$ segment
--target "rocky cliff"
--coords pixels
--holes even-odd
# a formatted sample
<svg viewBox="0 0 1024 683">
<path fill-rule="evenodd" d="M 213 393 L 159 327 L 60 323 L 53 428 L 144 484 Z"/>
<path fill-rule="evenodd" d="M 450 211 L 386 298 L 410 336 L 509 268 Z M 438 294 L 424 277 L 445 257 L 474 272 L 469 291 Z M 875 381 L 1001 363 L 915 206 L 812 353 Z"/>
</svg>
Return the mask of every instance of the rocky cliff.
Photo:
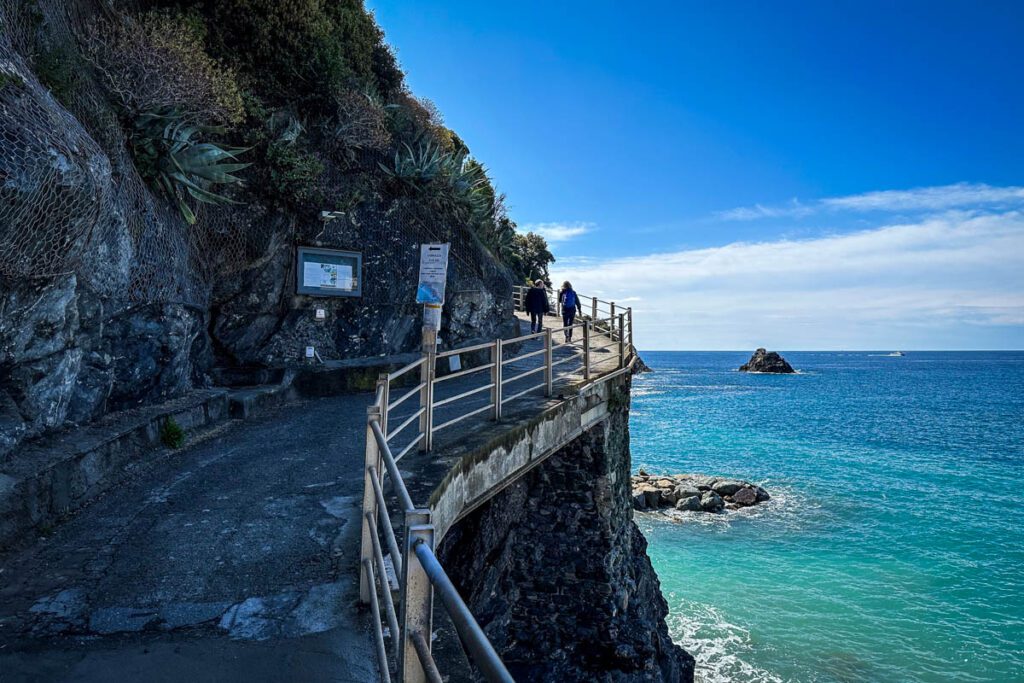
<svg viewBox="0 0 1024 683">
<path fill-rule="evenodd" d="M 450 530 L 440 549 L 444 565 L 517 681 L 693 681 L 694 660 L 670 640 L 664 620 L 669 610 L 646 552 L 646 541 L 634 523 L 630 484 L 629 383 L 619 390 L 610 418 L 590 429 Z"/>
<path fill-rule="evenodd" d="M 373 18 L 358 1 L 277 3 L 268 1 L 190 2 L 127 0 L 15 0 L 0 4 L 0 461 L 28 438 L 130 407 L 162 401 L 213 383 L 217 369 L 277 368 L 304 363 L 303 348 L 314 345 L 324 360 L 373 357 L 417 348 L 420 308 L 413 304 L 419 242 L 446 241 L 453 245 L 442 339 L 448 344 L 495 335 L 510 313 L 510 278 L 493 231 L 509 226 L 487 177 L 432 108 L 412 96 Z M 302 245 L 359 251 L 363 256 L 363 295 L 359 298 L 316 298 L 296 294 L 296 248 Z M 204 165 L 212 149 L 228 150 L 230 166 Z M 322 209 L 337 212 L 329 223 L 319 220 Z"/>
</svg>

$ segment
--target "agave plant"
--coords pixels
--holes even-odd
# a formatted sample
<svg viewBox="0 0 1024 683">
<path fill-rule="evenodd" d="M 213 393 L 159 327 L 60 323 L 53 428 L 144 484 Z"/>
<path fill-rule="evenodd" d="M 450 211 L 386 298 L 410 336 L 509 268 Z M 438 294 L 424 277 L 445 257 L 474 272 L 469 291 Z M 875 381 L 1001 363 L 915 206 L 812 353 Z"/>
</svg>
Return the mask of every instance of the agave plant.
<svg viewBox="0 0 1024 683">
<path fill-rule="evenodd" d="M 378 161 L 380 167 L 387 175 L 414 186 L 428 182 L 439 176 L 450 162 L 451 153 L 444 152 L 433 140 L 418 144 L 415 149 L 407 143 L 403 143 L 404 151 L 396 150 L 393 167 L 389 167 Z"/>
<path fill-rule="evenodd" d="M 189 196 L 202 203 L 215 204 L 238 203 L 211 190 L 214 185 L 238 185 L 244 181 L 232 174 L 252 164 L 237 162 L 237 156 L 248 150 L 241 148 L 223 147 L 213 143 L 200 141 L 198 136 L 223 132 L 222 128 L 191 123 L 175 109 L 143 113 L 135 121 L 132 139 L 136 162 L 141 173 L 171 200 L 175 202 L 184 219 L 190 224 L 196 223 L 196 216 L 186 200 Z"/>
</svg>

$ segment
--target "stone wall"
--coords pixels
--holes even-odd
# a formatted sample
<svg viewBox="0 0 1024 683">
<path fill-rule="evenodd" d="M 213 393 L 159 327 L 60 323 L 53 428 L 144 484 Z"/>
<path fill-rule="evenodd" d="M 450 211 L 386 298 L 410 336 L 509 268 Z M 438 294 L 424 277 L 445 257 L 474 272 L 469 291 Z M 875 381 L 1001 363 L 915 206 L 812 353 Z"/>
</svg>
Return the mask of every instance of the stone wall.
<svg viewBox="0 0 1024 683">
<path fill-rule="evenodd" d="M 609 402 L 610 418 L 589 430 L 450 530 L 439 550 L 445 567 L 517 681 L 693 681 L 694 659 L 670 640 L 665 622 L 668 609 L 646 551 L 646 541 L 633 522 L 630 493 L 629 382 L 619 385 Z"/>
</svg>

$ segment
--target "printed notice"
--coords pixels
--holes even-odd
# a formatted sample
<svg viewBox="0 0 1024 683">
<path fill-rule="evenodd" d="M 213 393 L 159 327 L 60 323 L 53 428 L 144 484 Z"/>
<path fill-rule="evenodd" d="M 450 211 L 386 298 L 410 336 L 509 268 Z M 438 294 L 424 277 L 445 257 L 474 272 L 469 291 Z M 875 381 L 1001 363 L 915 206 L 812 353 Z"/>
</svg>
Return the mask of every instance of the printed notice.
<svg viewBox="0 0 1024 683">
<path fill-rule="evenodd" d="M 303 286 L 333 289 L 341 289 L 350 290 L 354 288 L 353 270 L 351 266 L 331 263 L 311 262 L 304 262 L 303 267 Z"/>
<path fill-rule="evenodd" d="M 421 256 L 419 280 L 416 296 L 416 302 L 424 304 L 443 304 L 446 283 L 449 248 L 449 244 L 422 244 L 421 249 Z"/>
</svg>

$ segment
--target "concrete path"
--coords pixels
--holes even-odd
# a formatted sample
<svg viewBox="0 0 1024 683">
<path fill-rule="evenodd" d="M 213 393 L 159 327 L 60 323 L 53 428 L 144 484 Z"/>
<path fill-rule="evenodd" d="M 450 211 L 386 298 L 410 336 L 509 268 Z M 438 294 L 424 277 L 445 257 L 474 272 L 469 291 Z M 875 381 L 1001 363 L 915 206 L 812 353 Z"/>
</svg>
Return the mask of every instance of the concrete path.
<svg viewBox="0 0 1024 683">
<path fill-rule="evenodd" d="M 206 440 L 173 453 L 132 482 L 106 495 L 46 538 L 0 558 L 0 682 L 21 681 L 247 681 L 379 681 L 367 613 L 357 608 L 358 516 L 361 498 L 365 413 L 370 394 L 337 397 L 284 406 L 246 423 L 234 423 Z"/>
<path fill-rule="evenodd" d="M 358 607 L 358 557 L 366 410 L 373 397 L 368 393 L 308 401 L 277 408 L 245 423 L 232 423 L 215 435 L 171 454 L 132 482 L 104 496 L 44 539 L 0 557 L 0 682 L 146 682 L 379 681 L 368 612 Z M 483 440 L 498 428 L 485 412 L 438 435 L 436 452 L 409 458 L 401 467 L 418 470 L 409 481 L 419 503 L 452 464 L 442 454 L 448 446 Z M 558 399 L 563 388 L 581 380 L 578 360 L 560 365 L 555 397 L 545 398 L 539 389 L 506 406 L 509 416 L 535 414 Z M 436 411 L 436 424 L 488 403 L 484 391 Z M 485 371 L 447 382 L 438 390 L 438 400 L 489 382 Z M 595 350 L 595 374 L 617 367 L 616 350 Z M 542 365 L 542 355 L 506 365 L 506 379 Z M 543 381 L 538 372 L 506 386 L 506 397 Z M 538 339 L 509 348 L 507 358 L 542 348 Z M 580 351 L 579 338 L 554 350 L 556 361 Z M 456 640 L 439 622 L 439 639 L 457 650 Z M 393 418 L 392 426 L 416 405 L 411 400 Z M 608 341 L 595 334 L 595 346 Z M 412 439 L 414 426 L 400 440 Z"/>
</svg>

